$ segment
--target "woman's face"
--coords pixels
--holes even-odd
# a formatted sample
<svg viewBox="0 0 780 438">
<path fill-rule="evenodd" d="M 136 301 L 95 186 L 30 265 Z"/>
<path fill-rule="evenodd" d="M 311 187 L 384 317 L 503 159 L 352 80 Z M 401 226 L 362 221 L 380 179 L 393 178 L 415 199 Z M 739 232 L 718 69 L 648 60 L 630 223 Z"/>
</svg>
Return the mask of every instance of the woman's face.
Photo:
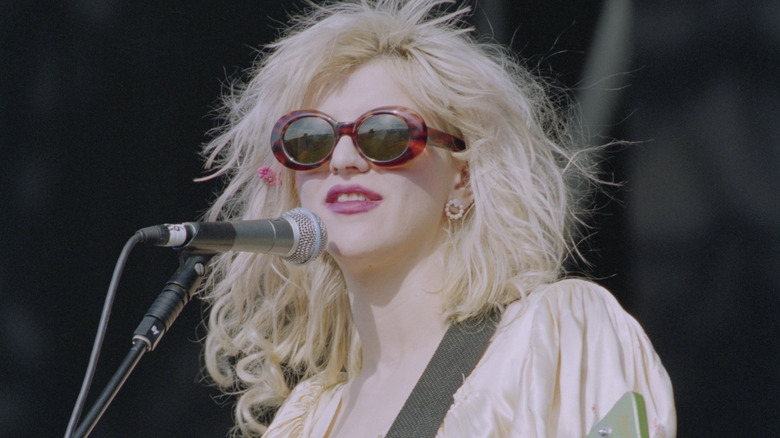
<svg viewBox="0 0 780 438">
<path fill-rule="evenodd" d="M 420 155 L 400 166 L 390 168 L 377 166 L 361 157 L 348 136 L 342 136 L 336 146 L 330 161 L 313 170 L 297 172 L 296 179 L 302 205 L 318 215 L 324 222 L 329 236 L 328 251 L 343 268 L 348 264 L 374 269 L 399 261 L 416 262 L 435 251 L 440 245 L 444 236 L 444 206 L 451 197 L 458 195 L 461 176 L 460 168 L 447 151 L 428 146 Z M 382 106 L 405 106 L 420 114 L 419 109 L 400 86 L 387 73 L 388 66 L 381 62 L 372 62 L 359 68 L 341 83 L 335 84 L 314 107 L 341 122 L 353 121 L 368 111 Z"/>
</svg>

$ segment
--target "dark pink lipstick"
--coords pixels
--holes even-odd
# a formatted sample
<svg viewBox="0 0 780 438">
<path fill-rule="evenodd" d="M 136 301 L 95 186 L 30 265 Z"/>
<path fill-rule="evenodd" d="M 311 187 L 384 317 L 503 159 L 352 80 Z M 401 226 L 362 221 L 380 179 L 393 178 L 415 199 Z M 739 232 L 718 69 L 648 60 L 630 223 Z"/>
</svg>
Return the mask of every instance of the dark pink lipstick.
<svg viewBox="0 0 780 438">
<path fill-rule="evenodd" d="M 338 214 L 355 214 L 367 212 L 379 206 L 383 198 L 379 194 L 359 185 L 353 184 L 349 185 L 337 185 L 332 187 L 328 192 L 325 201 L 326 207 L 331 211 Z"/>
</svg>

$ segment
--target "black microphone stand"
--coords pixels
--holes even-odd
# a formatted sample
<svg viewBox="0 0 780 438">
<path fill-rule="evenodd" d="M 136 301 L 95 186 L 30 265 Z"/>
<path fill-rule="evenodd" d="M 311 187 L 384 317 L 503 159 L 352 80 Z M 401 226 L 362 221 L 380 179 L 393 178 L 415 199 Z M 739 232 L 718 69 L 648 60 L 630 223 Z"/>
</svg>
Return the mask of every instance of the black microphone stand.
<svg viewBox="0 0 780 438">
<path fill-rule="evenodd" d="M 206 274 L 206 265 L 215 254 L 199 254 L 182 252 L 179 267 L 166 284 L 162 291 L 149 309 L 134 333 L 132 347 L 80 425 L 76 430 L 73 436 L 79 438 L 88 436 L 120 389 L 143 355 L 148 351 L 154 350 L 164 333 L 169 329 L 184 307 L 189 301 Z"/>
</svg>

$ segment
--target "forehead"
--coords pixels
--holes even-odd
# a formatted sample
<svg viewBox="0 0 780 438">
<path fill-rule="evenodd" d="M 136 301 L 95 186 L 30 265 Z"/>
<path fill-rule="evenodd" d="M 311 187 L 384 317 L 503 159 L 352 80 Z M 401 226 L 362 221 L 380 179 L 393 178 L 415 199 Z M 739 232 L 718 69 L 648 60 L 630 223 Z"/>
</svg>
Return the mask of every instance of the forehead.
<svg viewBox="0 0 780 438">
<path fill-rule="evenodd" d="M 373 109 L 384 106 L 404 106 L 416 111 L 420 109 L 405 87 L 400 84 L 390 65 L 385 62 L 375 61 L 359 67 L 344 75 L 325 82 L 320 88 L 319 97 L 312 100 L 312 107 L 329 115 L 337 120 L 343 121 L 352 120 Z"/>
</svg>

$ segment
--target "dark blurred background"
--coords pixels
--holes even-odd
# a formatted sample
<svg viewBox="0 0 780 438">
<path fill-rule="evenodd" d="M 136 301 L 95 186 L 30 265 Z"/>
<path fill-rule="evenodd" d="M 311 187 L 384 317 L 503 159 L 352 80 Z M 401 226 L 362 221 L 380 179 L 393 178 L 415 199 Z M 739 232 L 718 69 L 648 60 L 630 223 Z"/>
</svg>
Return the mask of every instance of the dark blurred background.
<svg viewBox="0 0 780 438">
<path fill-rule="evenodd" d="M 778 121 L 780 41 L 780 3 L 748 0 L 535 2 L 515 0 L 480 0 L 471 19 L 480 32 L 505 43 L 541 73 L 573 89 L 582 100 L 593 143 L 614 137 L 635 143 L 612 150 L 602 165 L 604 172 L 625 184 L 621 190 L 607 189 L 586 251 L 594 265 L 591 274 L 609 288 L 645 328 L 673 379 L 679 419 L 679 436 L 774 436 L 780 426 L 780 329 L 776 313 L 780 308 L 780 128 Z M 135 230 L 153 224 L 194 220 L 205 208 L 219 183 L 191 181 L 203 174 L 197 152 L 214 123 L 212 111 L 225 81 L 251 66 L 255 49 L 273 40 L 300 2 L 254 0 L 169 2 L 102 0 L 40 1 L 0 1 L 0 176 L 3 211 L 0 244 L 0 437 L 62 436 L 81 383 L 110 276 L 122 246 Z M 200 381 L 201 303 L 192 302 L 155 351 L 145 356 L 92 434 L 101 437 L 169 437 L 224 436 L 231 424 L 230 401 Z M 138 246 L 129 261 L 116 301 L 89 405 L 129 349 L 131 333 L 178 263 L 174 251 Z"/>
</svg>

